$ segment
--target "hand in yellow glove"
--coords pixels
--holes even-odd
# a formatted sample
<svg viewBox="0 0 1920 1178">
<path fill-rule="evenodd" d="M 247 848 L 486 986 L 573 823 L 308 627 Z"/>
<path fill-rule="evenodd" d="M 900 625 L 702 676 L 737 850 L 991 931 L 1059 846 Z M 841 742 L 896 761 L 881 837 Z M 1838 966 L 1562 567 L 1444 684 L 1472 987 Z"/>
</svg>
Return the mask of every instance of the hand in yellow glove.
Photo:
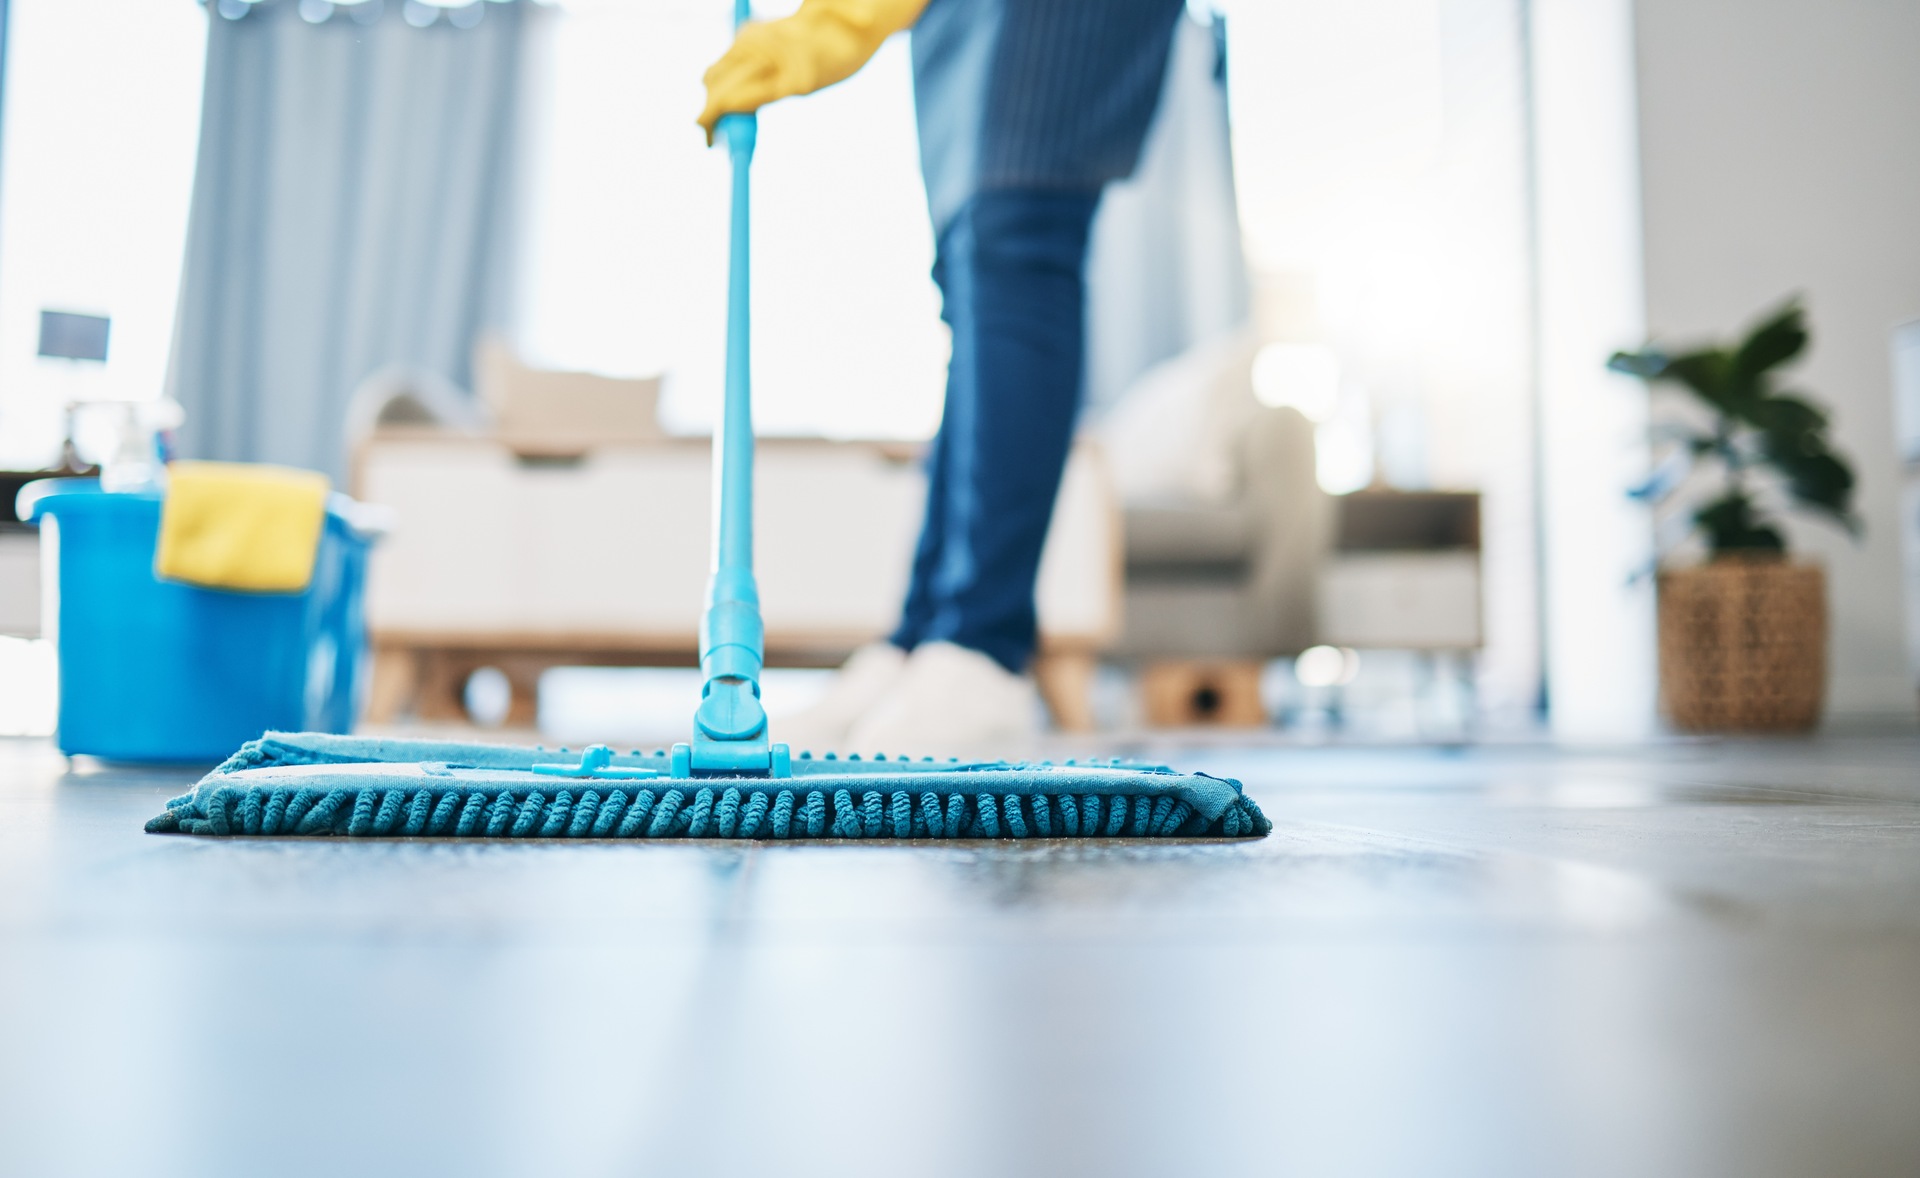
<svg viewBox="0 0 1920 1178">
<path fill-rule="evenodd" d="M 806 0 L 792 16 L 772 21 L 747 23 L 738 30 L 732 47 L 704 74 L 707 102 L 698 120 L 711 144 L 717 119 L 729 113 L 750 113 L 779 98 L 810 93 L 851 76 L 871 58 L 888 36 L 913 24 L 928 0 Z"/>
</svg>

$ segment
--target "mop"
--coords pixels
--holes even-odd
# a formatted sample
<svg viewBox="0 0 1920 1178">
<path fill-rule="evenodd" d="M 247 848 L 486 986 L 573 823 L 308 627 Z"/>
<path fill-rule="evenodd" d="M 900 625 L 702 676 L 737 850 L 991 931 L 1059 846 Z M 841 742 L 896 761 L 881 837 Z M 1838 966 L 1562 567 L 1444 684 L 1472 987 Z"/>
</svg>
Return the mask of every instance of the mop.
<svg viewBox="0 0 1920 1178">
<path fill-rule="evenodd" d="M 749 373 L 749 173 L 758 124 L 753 114 L 720 119 L 732 166 L 728 337 L 723 415 L 713 443 L 717 487 L 713 562 L 698 642 L 704 683 L 690 741 L 650 753 L 594 745 L 578 754 L 543 748 L 273 731 L 247 744 L 146 824 L 148 832 L 206 835 L 500 838 L 946 839 L 1259 837 L 1271 824 L 1235 780 L 1122 761 L 1020 762 L 799 753 L 771 740 L 759 688 L 765 641 L 752 562 L 753 441 Z M 745 19 L 749 2 L 737 0 L 736 18 Z"/>
</svg>

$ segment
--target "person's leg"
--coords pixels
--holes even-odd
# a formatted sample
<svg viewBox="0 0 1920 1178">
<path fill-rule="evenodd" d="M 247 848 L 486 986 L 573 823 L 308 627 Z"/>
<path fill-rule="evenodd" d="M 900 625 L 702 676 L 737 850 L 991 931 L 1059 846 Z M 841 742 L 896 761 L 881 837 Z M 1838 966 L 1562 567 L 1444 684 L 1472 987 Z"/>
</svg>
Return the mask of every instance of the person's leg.
<svg viewBox="0 0 1920 1178">
<path fill-rule="evenodd" d="M 936 611 L 934 584 L 943 545 L 947 499 L 949 423 L 955 418 L 956 390 L 967 387 L 968 361 L 956 346 L 950 359 L 941 427 L 933 438 L 925 465 L 928 482 L 925 509 L 900 622 L 888 641 L 909 653 L 922 639 Z M 933 279 L 943 292 L 942 316 L 957 339 L 959 331 L 952 314 L 955 302 L 948 290 L 947 275 L 957 268 L 949 261 L 955 253 L 965 251 L 964 227 L 950 226 L 937 242 Z"/>
<path fill-rule="evenodd" d="M 1084 262 L 1098 193 L 1010 190 L 977 193 L 942 235 L 941 276 L 946 318 L 953 329 L 953 357 L 928 519 L 921 549 L 938 548 L 921 590 L 933 607 L 915 636 L 916 642 L 946 641 L 986 654 L 1010 671 L 1024 670 L 1035 645 L 1034 583 L 1078 408 L 1083 366 Z"/>
<path fill-rule="evenodd" d="M 940 557 L 945 501 L 945 432 L 943 428 L 932 441 L 925 465 L 928 481 L 925 510 L 912 564 L 909 585 L 898 625 L 888 640 L 894 645 L 909 653 L 920 641 L 934 614 L 933 578 Z"/>
</svg>

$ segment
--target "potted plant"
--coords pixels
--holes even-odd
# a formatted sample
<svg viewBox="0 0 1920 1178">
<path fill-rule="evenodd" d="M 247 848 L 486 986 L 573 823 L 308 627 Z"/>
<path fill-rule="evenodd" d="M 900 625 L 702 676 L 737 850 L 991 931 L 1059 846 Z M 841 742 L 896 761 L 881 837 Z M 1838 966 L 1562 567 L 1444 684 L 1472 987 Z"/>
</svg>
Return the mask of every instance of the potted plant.
<svg viewBox="0 0 1920 1178">
<path fill-rule="evenodd" d="M 1668 449 L 1651 477 L 1632 494 L 1657 506 L 1679 498 L 1686 534 L 1700 537 L 1707 559 L 1694 567 L 1665 567 L 1657 576 L 1660 686 L 1667 713 L 1676 726 L 1687 731 L 1806 731 L 1819 720 L 1826 687 L 1827 610 L 1824 571 L 1816 565 L 1789 560 L 1785 537 L 1771 515 L 1779 507 L 1799 507 L 1857 534 L 1861 525 L 1851 509 L 1854 473 L 1830 445 L 1827 415 L 1804 396 L 1781 389 L 1779 372 L 1805 350 L 1809 337 L 1799 301 L 1791 300 L 1731 346 L 1706 346 L 1674 354 L 1654 346 L 1610 358 L 1611 370 L 1685 389 L 1707 416 L 1661 425 L 1658 438 Z"/>
</svg>

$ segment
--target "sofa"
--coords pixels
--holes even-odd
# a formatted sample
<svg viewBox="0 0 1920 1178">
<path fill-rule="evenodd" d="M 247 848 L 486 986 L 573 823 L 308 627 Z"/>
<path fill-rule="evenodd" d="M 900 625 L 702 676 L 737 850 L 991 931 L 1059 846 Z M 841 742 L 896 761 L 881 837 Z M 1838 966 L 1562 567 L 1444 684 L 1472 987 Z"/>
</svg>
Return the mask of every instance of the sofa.
<svg viewBox="0 0 1920 1178">
<path fill-rule="evenodd" d="M 462 685 L 479 666 L 502 669 L 512 689 L 508 723 L 532 723 L 540 673 L 556 665 L 693 665 L 710 554 L 711 471 L 708 439 L 668 436 L 650 426 L 654 386 L 533 370 L 497 353 L 476 367 L 495 386 L 478 399 L 485 413 L 471 419 L 435 409 L 450 393 L 432 382 L 389 371 L 370 383 L 351 416 L 355 496 L 394 509 L 398 526 L 371 559 L 366 607 L 376 655 L 369 717 L 379 723 L 407 713 L 426 720 L 462 718 Z M 756 467 L 756 568 L 763 604 L 769 665 L 828 666 L 893 628 L 904 592 L 926 490 L 917 444 L 769 437 L 759 443 Z M 1037 597 L 1042 646 L 1034 671 L 1057 724 L 1066 730 L 1090 727 L 1094 660 L 1120 630 L 1121 523 L 1111 480 L 1097 442 L 1083 441 L 1073 450 L 1044 552 Z M 540 418 L 529 406 L 564 405 L 564 421 Z M 610 428 L 594 430 L 595 402 L 603 402 Z M 543 382 L 565 385 L 565 395 L 550 395 Z M 645 400 L 644 414 L 622 397 Z"/>
<path fill-rule="evenodd" d="M 1170 497 L 1133 501 L 1124 506 L 1125 573 L 1122 628 L 1113 652 L 1137 659 L 1174 658 L 1264 659 L 1295 654 L 1317 642 L 1316 589 L 1332 538 L 1330 500 L 1316 484 L 1313 425 L 1295 409 L 1262 407 L 1247 418 L 1232 446 L 1233 493 L 1223 501 Z"/>
</svg>

